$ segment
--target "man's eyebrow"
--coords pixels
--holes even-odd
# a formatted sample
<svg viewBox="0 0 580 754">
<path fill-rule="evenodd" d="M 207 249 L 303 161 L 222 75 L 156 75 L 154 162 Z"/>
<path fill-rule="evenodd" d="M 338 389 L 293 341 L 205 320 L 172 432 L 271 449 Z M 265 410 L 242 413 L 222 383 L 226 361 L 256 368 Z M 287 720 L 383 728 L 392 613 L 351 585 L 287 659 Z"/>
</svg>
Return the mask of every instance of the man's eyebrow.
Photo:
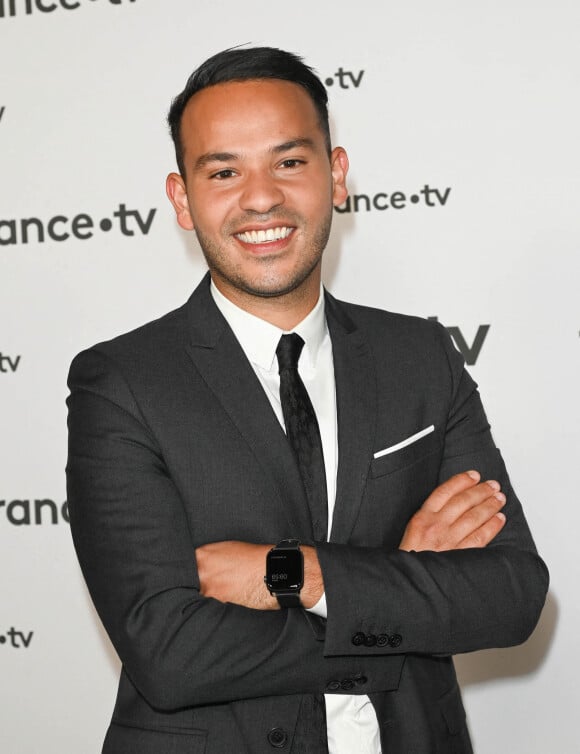
<svg viewBox="0 0 580 754">
<path fill-rule="evenodd" d="M 270 149 L 271 153 L 278 154 L 297 148 L 304 147 L 308 149 L 314 149 L 315 145 L 314 141 L 310 138 L 304 137 L 299 137 L 275 146 Z"/>
<path fill-rule="evenodd" d="M 217 152 L 213 153 L 207 153 L 202 155 L 195 161 L 194 170 L 200 170 L 208 164 L 216 162 L 232 162 L 239 159 L 239 155 L 227 152 Z"/>
<path fill-rule="evenodd" d="M 236 161 L 240 159 L 240 155 L 235 153 L 225 152 L 210 152 L 204 154 L 197 158 L 194 165 L 194 170 L 198 171 L 201 170 L 209 164 L 216 162 L 220 162 L 224 163 Z M 305 137 L 299 137 L 274 146 L 268 150 L 273 154 L 280 154 L 301 147 L 314 150 L 315 144 L 312 139 Z"/>
</svg>

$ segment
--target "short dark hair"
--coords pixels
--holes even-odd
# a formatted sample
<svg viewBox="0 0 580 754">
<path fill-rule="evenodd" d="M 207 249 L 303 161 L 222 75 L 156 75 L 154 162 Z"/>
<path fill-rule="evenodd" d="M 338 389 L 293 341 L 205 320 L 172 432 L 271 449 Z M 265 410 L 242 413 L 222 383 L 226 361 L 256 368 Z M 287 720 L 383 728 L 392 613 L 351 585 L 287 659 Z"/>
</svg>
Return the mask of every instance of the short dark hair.
<svg viewBox="0 0 580 754">
<path fill-rule="evenodd" d="M 196 93 L 205 88 L 226 82 L 262 79 L 280 79 L 295 83 L 303 87 L 310 97 L 317 111 L 320 127 L 324 136 L 328 152 L 330 153 L 331 145 L 328 115 L 328 96 L 324 86 L 313 70 L 297 55 L 277 48 L 267 47 L 244 48 L 236 47 L 219 52 L 202 63 L 190 76 L 182 92 L 173 99 L 167 118 L 175 150 L 179 171 L 185 178 L 185 169 L 181 136 L 181 122 L 183 113 L 189 101 Z"/>
</svg>

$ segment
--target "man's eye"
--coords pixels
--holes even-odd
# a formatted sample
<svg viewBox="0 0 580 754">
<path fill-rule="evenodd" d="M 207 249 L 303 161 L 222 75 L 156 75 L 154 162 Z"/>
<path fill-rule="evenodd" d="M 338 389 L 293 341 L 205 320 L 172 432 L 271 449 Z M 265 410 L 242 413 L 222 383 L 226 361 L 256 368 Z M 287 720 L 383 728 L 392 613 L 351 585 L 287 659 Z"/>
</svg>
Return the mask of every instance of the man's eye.
<svg viewBox="0 0 580 754">
<path fill-rule="evenodd" d="M 218 171 L 210 176 L 212 178 L 220 179 L 224 179 L 232 177 L 234 175 L 234 171 L 230 169 L 226 169 Z"/>
<path fill-rule="evenodd" d="M 292 168 L 297 167 L 304 164 L 304 161 L 299 159 L 293 158 L 288 158 L 281 163 L 281 167 L 288 168 Z"/>
</svg>

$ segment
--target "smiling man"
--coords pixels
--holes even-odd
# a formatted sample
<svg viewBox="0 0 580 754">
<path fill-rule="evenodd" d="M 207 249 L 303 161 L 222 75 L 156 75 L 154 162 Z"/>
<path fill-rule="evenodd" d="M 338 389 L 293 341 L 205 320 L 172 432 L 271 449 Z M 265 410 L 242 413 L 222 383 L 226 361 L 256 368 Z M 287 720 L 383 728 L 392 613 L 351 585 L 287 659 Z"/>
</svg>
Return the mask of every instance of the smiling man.
<svg viewBox="0 0 580 754">
<path fill-rule="evenodd" d="M 194 72 L 168 114 L 180 172 L 167 178 L 167 192 L 181 227 L 195 232 L 210 270 L 185 305 L 157 321 L 79 354 L 70 372 L 68 496 L 74 542 L 93 600 L 123 664 L 117 701 L 103 749 L 104 754 L 267 752 L 277 748 L 300 754 L 467 754 L 471 747 L 451 654 L 519 643 L 533 630 L 544 602 L 548 578 L 490 432 L 476 387 L 443 328 L 436 323 L 339 302 L 321 287 L 321 261 L 330 231 L 333 208 L 346 200 L 347 154 L 330 144 L 326 90 L 313 72 L 292 54 L 270 47 L 219 52 Z"/>
<path fill-rule="evenodd" d="M 329 154 L 328 141 L 311 98 L 303 88 L 293 82 L 273 79 L 226 82 L 203 89 L 188 100 L 180 119 L 179 136 L 183 145 L 183 175 L 173 173 L 168 177 L 167 190 L 181 226 L 188 230 L 195 230 L 210 269 L 213 283 L 225 297 L 242 309 L 286 329 L 291 329 L 313 309 L 320 293 L 320 262 L 330 232 L 333 203 L 340 204 L 347 196 L 345 181 L 348 163 L 345 151 L 339 147 Z"/>
</svg>

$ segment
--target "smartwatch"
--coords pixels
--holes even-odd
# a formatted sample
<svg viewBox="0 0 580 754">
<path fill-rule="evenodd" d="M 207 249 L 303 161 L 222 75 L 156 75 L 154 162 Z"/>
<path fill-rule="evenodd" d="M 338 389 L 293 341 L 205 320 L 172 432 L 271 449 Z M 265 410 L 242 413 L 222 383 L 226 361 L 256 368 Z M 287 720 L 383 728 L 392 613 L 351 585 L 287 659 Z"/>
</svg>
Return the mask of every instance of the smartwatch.
<svg viewBox="0 0 580 754">
<path fill-rule="evenodd" d="M 282 608 L 301 607 L 300 596 L 300 591 L 303 585 L 304 575 L 304 569 L 303 556 L 297 539 L 287 539 L 281 541 L 269 551 L 266 557 L 266 574 L 264 578 L 265 583 L 271 594 L 275 596 Z"/>
</svg>

